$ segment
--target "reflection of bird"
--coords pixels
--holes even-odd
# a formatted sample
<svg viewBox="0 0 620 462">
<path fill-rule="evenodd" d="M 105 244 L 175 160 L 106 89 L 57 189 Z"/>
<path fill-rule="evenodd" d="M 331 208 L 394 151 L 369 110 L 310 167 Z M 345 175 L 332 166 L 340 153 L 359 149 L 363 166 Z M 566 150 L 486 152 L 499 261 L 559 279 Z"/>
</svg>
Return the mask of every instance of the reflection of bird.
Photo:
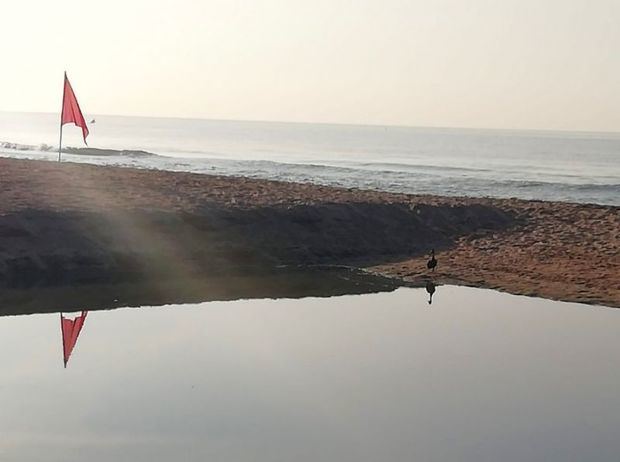
<svg viewBox="0 0 620 462">
<path fill-rule="evenodd" d="M 427 268 L 432 270 L 433 272 L 437 265 L 437 261 L 435 257 L 434 250 L 435 249 L 432 249 L 430 255 L 431 255 L 431 259 L 427 262 Z"/>
<path fill-rule="evenodd" d="M 429 303 L 429 306 L 432 302 L 432 297 L 435 292 L 436 288 L 435 284 L 431 281 L 429 279 L 426 284 L 426 290 L 429 295 L 428 305 Z"/>
</svg>

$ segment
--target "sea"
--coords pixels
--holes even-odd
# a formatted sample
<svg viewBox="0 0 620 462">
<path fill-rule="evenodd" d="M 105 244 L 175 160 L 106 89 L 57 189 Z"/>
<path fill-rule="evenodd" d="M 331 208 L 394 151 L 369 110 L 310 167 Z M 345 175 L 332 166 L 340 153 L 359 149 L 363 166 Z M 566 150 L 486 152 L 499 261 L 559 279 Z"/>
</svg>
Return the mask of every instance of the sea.
<svg viewBox="0 0 620 462">
<path fill-rule="evenodd" d="M 133 117 L 96 115 L 89 117 L 89 147 L 118 151 L 109 155 L 63 154 L 63 161 L 258 178 L 404 193 L 478 197 L 509 197 L 620 206 L 620 133 L 432 128 L 242 121 Z M 0 156 L 56 161 L 59 138 L 59 114 L 0 112 Z M 63 147 L 84 147 L 80 128 L 66 125 L 63 131 Z"/>
</svg>

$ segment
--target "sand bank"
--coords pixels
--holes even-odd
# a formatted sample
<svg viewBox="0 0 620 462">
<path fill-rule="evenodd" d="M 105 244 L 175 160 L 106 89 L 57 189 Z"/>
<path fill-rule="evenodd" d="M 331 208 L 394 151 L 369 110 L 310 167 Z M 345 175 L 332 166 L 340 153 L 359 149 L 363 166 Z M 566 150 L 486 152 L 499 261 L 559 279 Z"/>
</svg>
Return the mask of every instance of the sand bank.
<svg viewBox="0 0 620 462">
<path fill-rule="evenodd" d="M 620 209 L 616 207 L 512 200 L 417 196 L 250 179 L 48 162 L 0 159 L 0 286 L 9 289 L 32 287 L 57 287 L 82 284 L 144 282 L 257 273 L 283 265 L 336 264 L 358 266 L 416 284 L 428 277 L 424 256 L 431 247 L 438 251 L 439 265 L 435 275 L 436 281 L 497 288 L 517 293 L 620 307 Z"/>
</svg>

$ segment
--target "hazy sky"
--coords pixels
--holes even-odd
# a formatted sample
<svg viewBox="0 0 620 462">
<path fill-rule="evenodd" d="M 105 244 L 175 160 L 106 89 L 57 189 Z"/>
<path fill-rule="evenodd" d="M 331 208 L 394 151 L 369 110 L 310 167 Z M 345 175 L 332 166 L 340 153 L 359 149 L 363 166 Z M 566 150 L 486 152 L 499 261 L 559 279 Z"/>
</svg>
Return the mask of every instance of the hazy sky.
<svg viewBox="0 0 620 462">
<path fill-rule="evenodd" d="M 620 131 L 620 0 L 258 0 L 243 2 L 231 0 L 64 0 L 60 1 L 4 0 L 0 30 L 0 110 L 54 112 L 60 108 L 62 73 L 66 68 L 85 113 L 213 118 L 472 127 L 572 129 Z"/>
</svg>

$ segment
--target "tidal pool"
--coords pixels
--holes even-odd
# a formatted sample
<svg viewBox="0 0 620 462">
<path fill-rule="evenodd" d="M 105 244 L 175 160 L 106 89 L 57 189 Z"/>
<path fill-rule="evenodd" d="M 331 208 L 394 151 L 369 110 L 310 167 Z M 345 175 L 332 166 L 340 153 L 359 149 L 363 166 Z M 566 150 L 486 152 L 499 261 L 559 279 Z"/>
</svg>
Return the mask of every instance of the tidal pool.
<svg viewBox="0 0 620 462">
<path fill-rule="evenodd" d="M 321 298 L 246 300 L 90 312 L 67 368 L 63 368 L 59 313 L 0 317 L 0 357 L 3 365 L 0 383 L 0 461 L 16 461 L 306 461 L 515 461 L 616 461 L 620 456 L 620 310 L 549 301 L 469 288 L 439 286 L 430 306 L 424 289 L 400 288 L 394 292 Z"/>
</svg>

